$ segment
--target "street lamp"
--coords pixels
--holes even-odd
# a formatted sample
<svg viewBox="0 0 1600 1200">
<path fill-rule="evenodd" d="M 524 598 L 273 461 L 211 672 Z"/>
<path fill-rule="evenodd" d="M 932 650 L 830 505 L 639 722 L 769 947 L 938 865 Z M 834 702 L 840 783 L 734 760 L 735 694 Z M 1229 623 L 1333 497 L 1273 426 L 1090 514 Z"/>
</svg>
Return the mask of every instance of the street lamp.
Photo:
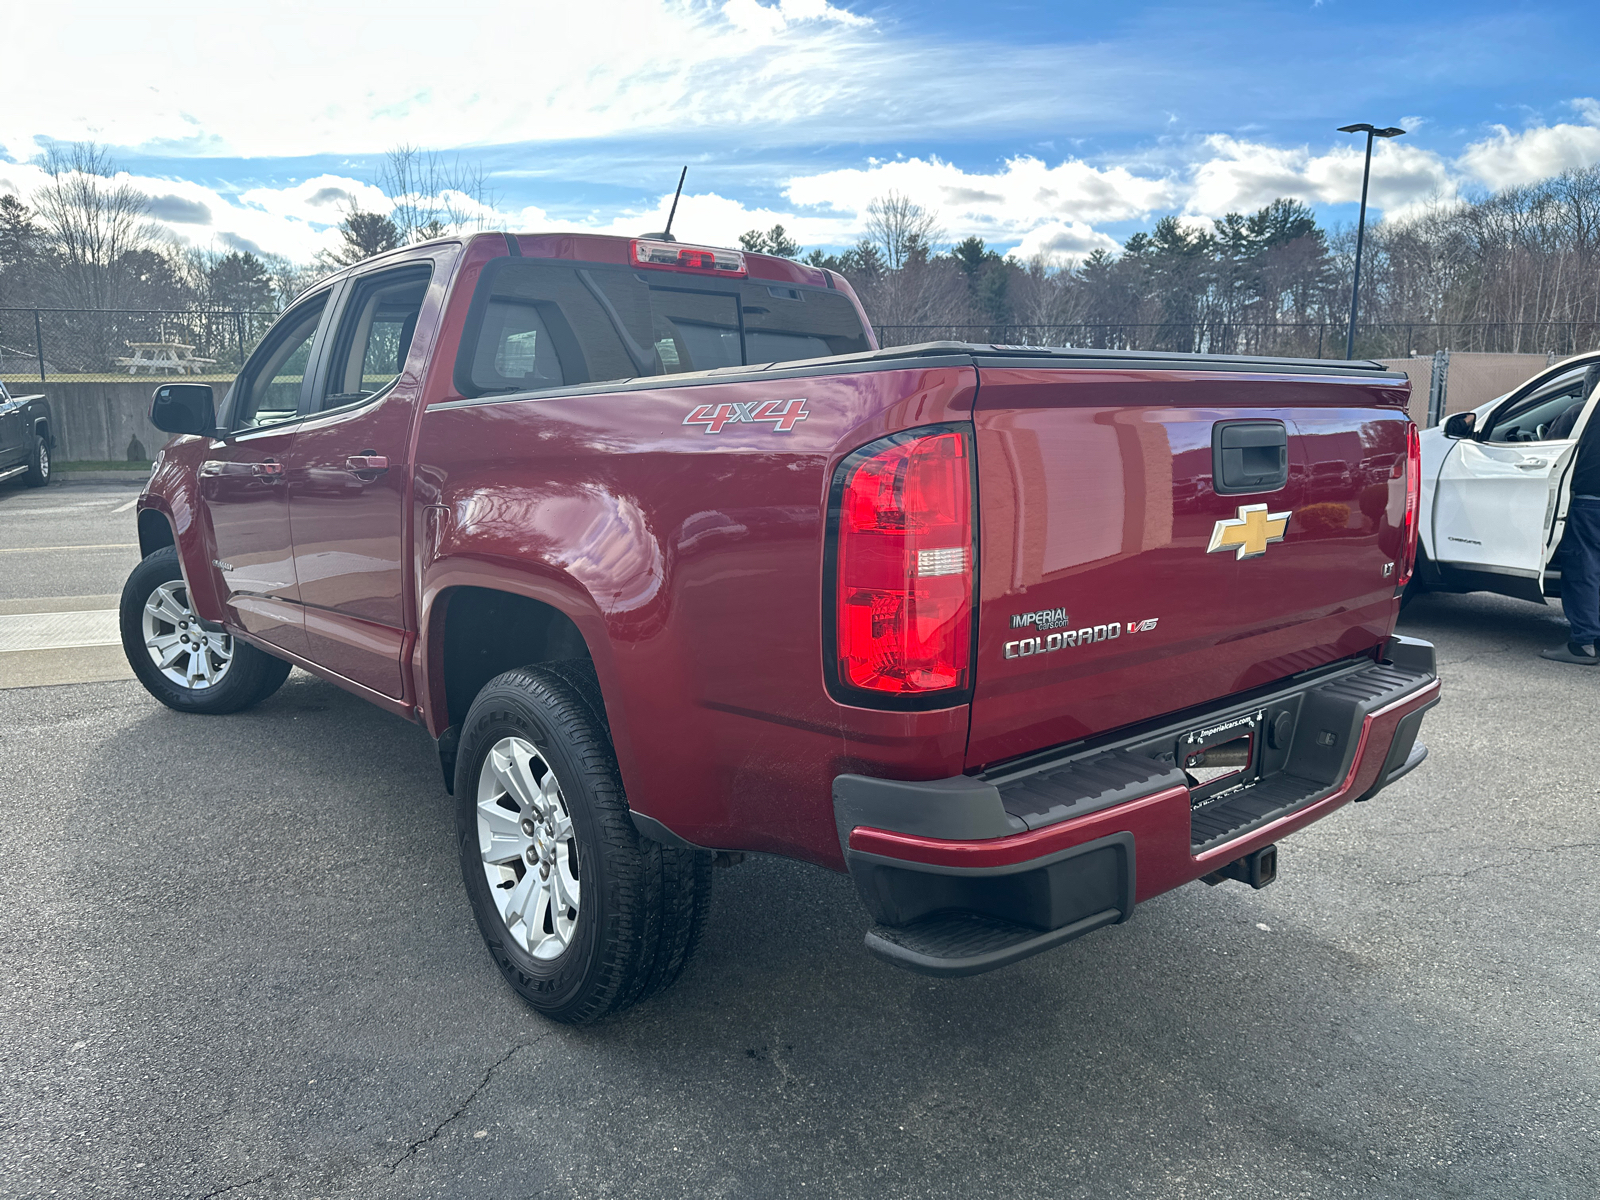
<svg viewBox="0 0 1600 1200">
<path fill-rule="evenodd" d="M 1352 360 L 1357 316 L 1360 271 L 1364 234 L 1364 228 L 1373 144 L 1374 137 L 1391 138 L 1402 135 L 1406 132 L 1398 127 L 1377 128 L 1367 122 L 1340 127 L 1338 132 L 1353 133 L 1365 132 L 1367 136 L 1365 161 L 1358 227 L 1358 234 L 1350 316 L 1347 337 L 1347 360 Z"/>
</svg>

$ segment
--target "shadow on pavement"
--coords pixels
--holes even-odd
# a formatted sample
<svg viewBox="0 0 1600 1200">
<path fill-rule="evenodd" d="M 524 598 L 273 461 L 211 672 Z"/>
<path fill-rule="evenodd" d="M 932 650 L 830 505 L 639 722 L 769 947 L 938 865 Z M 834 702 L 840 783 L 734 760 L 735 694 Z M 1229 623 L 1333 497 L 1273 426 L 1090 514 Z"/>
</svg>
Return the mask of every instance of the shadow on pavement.
<svg viewBox="0 0 1600 1200">
<path fill-rule="evenodd" d="M 1431 891 L 1401 892 L 1373 858 L 1393 823 L 1443 802 L 1414 779 L 1288 845 L 1284 881 L 1265 892 L 1193 886 L 1143 905 L 1133 921 L 1006 970 L 968 980 L 932 981 L 878 964 L 860 947 L 867 920 L 847 879 L 795 863 L 761 858 L 721 873 L 703 953 L 673 991 L 591 1029 L 545 1024 L 503 986 L 480 942 L 459 883 L 448 799 L 426 734 L 298 672 L 275 698 L 237 718 L 179 717 L 124 683 L 0 695 L 0 717 L 48 767 L 6 801 L 4 999 L 3 1158 L 23 1166 L 0 1191 L 327 1196 L 1084 1196 L 1579 1194 L 1600 1146 L 1573 1108 L 1600 1083 L 1592 1052 L 1551 1033 L 1578 975 L 1529 996 L 1481 961 L 1517 955 L 1498 941 L 1489 946 Z M 1560 616 L 1495 598 L 1427 597 L 1407 613 L 1406 626 L 1442 637 L 1446 658 L 1478 639 L 1536 652 Z M 1469 902 L 1516 913 L 1517 897 L 1486 879 Z"/>
</svg>

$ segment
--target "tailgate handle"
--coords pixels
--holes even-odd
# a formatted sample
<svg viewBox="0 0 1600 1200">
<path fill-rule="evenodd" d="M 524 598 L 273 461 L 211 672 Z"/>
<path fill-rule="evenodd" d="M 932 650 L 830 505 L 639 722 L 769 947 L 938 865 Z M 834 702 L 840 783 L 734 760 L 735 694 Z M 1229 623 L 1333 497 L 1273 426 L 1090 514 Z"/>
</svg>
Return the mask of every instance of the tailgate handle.
<svg viewBox="0 0 1600 1200">
<path fill-rule="evenodd" d="M 1288 483 L 1288 438 L 1285 424 L 1275 419 L 1217 422 L 1213 428 L 1213 486 L 1217 494 L 1237 494 L 1277 491 Z"/>
</svg>

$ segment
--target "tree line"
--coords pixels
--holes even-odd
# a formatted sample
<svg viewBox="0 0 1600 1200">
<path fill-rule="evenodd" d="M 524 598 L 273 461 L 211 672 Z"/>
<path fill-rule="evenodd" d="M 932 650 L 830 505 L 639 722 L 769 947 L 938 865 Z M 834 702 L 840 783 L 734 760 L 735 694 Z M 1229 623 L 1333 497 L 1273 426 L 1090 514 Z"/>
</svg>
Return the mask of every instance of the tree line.
<svg viewBox="0 0 1600 1200">
<path fill-rule="evenodd" d="M 894 192 L 869 206 L 866 236 L 844 252 L 813 251 L 805 256 L 782 226 L 746 232 L 740 242 L 749 250 L 774 253 L 837 270 L 851 280 L 885 345 L 940 338 L 1194 352 L 1342 356 L 1349 314 L 1356 239 L 1353 227 L 1326 231 L 1304 203 L 1282 197 L 1249 214 L 1232 213 L 1203 225 L 1168 216 L 1128 238 L 1119 253 L 1099 250 L 1079 259 L 1003 256 L 976 236 L 947 244 L 935 213 Z M 1362 357 L 1397 357 L 1439 349 L 1575 353 L 1600 343 L 1600 165 L 1474 199 L 1441 203 L 1367 229 L 1355 352 Z"/>
<path fill-rule="evenodd" d="M 11 372 L 37 368 L 41 340 L 46 364 L 63 371 L 110 369 L 130 341 L 182 341 L 222 368 L 236 367 L 283 307 L 322 275 L 386 250 L 470 227 L 491 209 L 481 169 L 404 145 L 389 151 L 375 180 L 392 204 L 388 214 L 365 211 L 353 200 L 340 221 L 338 247 L 305 264 L 274 254 L 183 246 L 149 220 L 151 198 L 119 176 L 119 167 L 101 146 L 81 143 L 53 147 L 40 162 L 46 181 L 28 204 L 14 194 L 0 194 L 0 355 Z M 36 324 L 31 310 L 45 310 Z"/>
<path fill-rule="evenodd" d="M 947 240 L 937 213 L 893 191 L 869 205 L 863 238 L 844 251 L 801 249 L 781 225 L 742 234 L 743 246 L 831 268 L 851 279 L 885 345 L 943 338 L 1180 351 L 1337 356 L 1342 352 L 1354 265 L 1354 229 L 1324 230 L 1309 207 L 1291 198 L 1201 224 L 1167 215 L 1120 247 L 1073 259 L 1003 255 L 979 237 Z M 267 320 L 216 324 L 206 313 L 276 311 L 322 274 L 391 248 L 483 225 L 494 209 L 481 167 L 403 145 L 387 153 L 374 180 L 390 203 L 387 213 L 365 211 L 352 201 L 340 220 L 338 246 L 308 265 L 270 254 L 184 247 L 164 236 L 149 218 L 149 198 L 124 180 L 103 148 L 82 144 L 54 147 L 41 162 L 47 182 L 30 200 L 0 193 L 0 309 L 57 309 L 104 313 L 138 310 L 199 314 L 179 335 L 199 339 L 224 364 L 255 343 Z M 1367 230 L 1356 353 L 1387 357 L 1442 348 L 1569 353 L 1600 345 L 1600 165 L 1465 201 L 1440 203 Z M 80 319 L 72 336 L 84 345 L 57 354 L 109 360 L 134 329 L 128 321 Z M 15 313 L 0 311 L 0 344 L 27 345 Z"/>
</svg>

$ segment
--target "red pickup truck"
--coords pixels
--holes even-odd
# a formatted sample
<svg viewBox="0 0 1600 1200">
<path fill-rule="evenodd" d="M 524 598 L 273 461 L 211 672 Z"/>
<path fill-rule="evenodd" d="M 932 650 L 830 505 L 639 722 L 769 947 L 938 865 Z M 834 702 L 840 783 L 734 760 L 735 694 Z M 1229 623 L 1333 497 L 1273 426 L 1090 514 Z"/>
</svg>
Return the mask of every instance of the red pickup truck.
<svg viewBox="0 0 1600 1200">
<path fill-rule="evenodd" d="M 699 938 L 714 866 L 757 851 L 848 871 L 872 920 L 866 946 L 889 963 L 954 976 L 992 969 L 1131 916 L 1136 902 L 1197 879 L 1271 882 L 1277 839 L 1389 784 L 1423 760 L 1417 727 L 1439 693 L 1431 645 L 1392 634 L 1416 546 L 1419 463 L 1405 380 L 1378 365 L 948 343 L 879 349 L 856 296 L 839 274 L 772 257 L 642 238 L 485 234 L 392 251 L 323 281 L 289 307 L 217 406 L 209 386 L 177 383 L 156 389 L 151 419 L 171 434 L 138 506 L 142 561 L 126 584 L 120 616 L 129 662 L 156 698 L 182 712 L 229 713 L 264 699 L 296 665 L 429 729 L 453 795 L 465 886 L 483 935 L 506 980 L 540 1012 L 583 1022 L 635 1002 L 678 977 Z"/>
</svg>

